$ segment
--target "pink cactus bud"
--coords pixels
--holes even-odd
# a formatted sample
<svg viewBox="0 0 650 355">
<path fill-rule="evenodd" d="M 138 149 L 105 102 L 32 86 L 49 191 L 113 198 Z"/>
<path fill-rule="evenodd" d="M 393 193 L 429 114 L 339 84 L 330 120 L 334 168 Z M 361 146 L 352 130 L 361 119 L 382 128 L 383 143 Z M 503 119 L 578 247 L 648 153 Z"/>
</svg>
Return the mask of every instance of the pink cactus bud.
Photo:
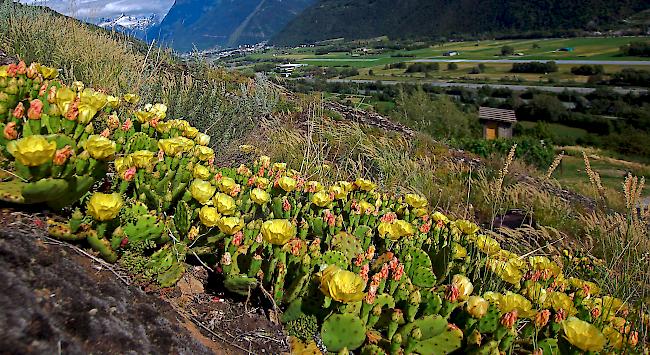
<svg viewBox="0 0 650 355">
<path fill-rule="evenodd" d="M 14 122 L 9 122 L 5 127 L 3 130 L 3 134 L 5 139 L 9 140 L 13 140 L 17 138 L 18 137 L 18 133 L 16 129 L 16 123 Z"/>
<path fill-rule="evenodd" d="M 16 118 L 21 119 L 23 118 L 25 113 L 25 109 L 23 103 L 21 102 L 19 102 L 17 106 L 15 108 L 13 112 L 13 116 Z"/>
<path fill-rule="evenodd" d="M 516 309 L 512 311 L 504 314 L 501 318 L 500 322 L 504 327 L 508 328 L 512 328 L 516 322 L 518 318 L 518 313 Z"/>
<path fill-rule="evenodd" d="M 445 299 L 450 302 L 455 302 L 458 298 L 460 293 L 459 290 L 456 285 L 450 284 L 452 285 L 448 285 L 445 291 Z"/>
</svg>

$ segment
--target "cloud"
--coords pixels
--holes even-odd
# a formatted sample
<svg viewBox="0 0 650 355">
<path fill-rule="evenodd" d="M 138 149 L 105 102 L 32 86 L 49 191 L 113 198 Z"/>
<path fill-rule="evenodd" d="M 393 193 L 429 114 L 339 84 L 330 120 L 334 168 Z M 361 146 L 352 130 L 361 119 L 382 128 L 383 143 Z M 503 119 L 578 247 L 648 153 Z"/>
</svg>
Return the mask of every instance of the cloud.
<svg viewBox="0 0 650 355">
<path fill-rule="evenodd" d="M 157 14 L 160 18 L 164 17 L 172 5 L 175 0 L 115 0 L 113 1 L 107 0 L 21 0 L 21 3 L 47 6 L 58 12 L 91 22 L 103 17 L 116 17 L 123 13 L 132 16 L 147 16 L 153 14 Z"/>
</svg>

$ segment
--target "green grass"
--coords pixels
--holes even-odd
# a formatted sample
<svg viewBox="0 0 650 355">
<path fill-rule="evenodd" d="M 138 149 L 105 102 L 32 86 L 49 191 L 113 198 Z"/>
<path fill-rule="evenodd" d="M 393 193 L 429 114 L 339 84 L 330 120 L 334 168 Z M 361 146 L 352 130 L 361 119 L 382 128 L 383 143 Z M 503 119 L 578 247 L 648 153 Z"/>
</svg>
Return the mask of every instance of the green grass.
<svg viewBox="0 0 650 355">
<path fill-rule="evenodd" d="M 575 140 L 587 136 L 588 134 L 587 130 L 584 129 L 571 127 L 560 124 L 554 123 L 545 123 L 551 132 L 557 137 L 561 139 L 568 139 Z M 528 129 L 534 128 L 537 124 L 536 122 L 520 121 L 519 124 L 525 128 Z"/>
</svg>

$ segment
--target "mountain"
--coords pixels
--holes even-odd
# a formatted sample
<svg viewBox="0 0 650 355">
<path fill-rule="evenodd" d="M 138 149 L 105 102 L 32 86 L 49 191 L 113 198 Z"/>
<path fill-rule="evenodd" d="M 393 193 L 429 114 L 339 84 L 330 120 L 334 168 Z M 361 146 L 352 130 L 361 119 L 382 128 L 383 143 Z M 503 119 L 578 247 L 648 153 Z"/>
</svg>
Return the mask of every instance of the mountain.
<svg viewBox="0 0 650 355">
<path fill-rule="evenodd" d="M 124 14 L 122 14 L 115 18 L 102 18 L 97 21 L 97 25 L 105 29 L 118 31 L 132 35 L 136 37 L 143 38 L 150 28 L 158 24 L 158 16 L 154 14 L 147 16 L 131 16 Z"/>
<path fill-rule="evenodd" d="M 176 0 L 171 9 L 160 24 L 151 28 L 148 32 L 148 38 L 157 38 L 170 45 L 175 49 L 182 52 L 190 51 L 195 47 L 200 50 L 218 47 L 231 47 L 243 44 L 253 44 L 268 40 L 280 30 L 292 19 L 316 0 Z"/>
<path fill-rule="evenodd" d="M 650 7 L 650 2 L 645 0 L 462 0 L 320 0 L 290 22 L 271 42 L 282 45 L 292 45 L 336 38 L 357 39 L 371 38 L 386 35 L 392 38 L 409 38 L 447 36 L 451 35 L 506 34 L 521 34 L 522 32 L 571 30 L 578 29 L 600 29 L 615 23 Z"/>
</svg>

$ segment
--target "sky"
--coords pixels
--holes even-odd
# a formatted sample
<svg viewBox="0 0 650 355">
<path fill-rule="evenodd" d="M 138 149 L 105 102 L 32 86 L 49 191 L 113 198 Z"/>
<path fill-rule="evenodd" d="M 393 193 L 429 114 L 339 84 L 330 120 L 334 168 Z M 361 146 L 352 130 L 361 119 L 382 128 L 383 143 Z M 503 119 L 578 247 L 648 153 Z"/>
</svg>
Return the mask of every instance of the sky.
<svg viewBox="0 0 650 355">
<path fill-rule="evenodd" d="M 97 19 L 106 17 L 113 18 L 118 16 L 123 13 L 133 16 L 148 16 L 152 14 L 157 14 L 161 20 L 166 14 L 175 0 L 118 0 L 114 1 L 106 0 L 21 0 L 22 3 L 28 4 L 45 5 L 63 14 L 91 22 L 95 22 Z"/>
</svg>

